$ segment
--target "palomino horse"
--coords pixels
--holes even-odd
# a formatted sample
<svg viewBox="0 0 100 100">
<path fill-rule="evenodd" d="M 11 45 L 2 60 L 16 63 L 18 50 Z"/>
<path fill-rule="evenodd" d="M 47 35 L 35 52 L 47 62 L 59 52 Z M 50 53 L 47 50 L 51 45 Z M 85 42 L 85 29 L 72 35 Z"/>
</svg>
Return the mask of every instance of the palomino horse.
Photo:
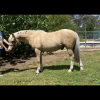
<svg viewBox="0 0 100 100">
<path fill-rule="evenodd" d="M 48 33 L 44 31 L 40 30 L 25 30 L 16 32 L 11 34 L 8 40 L 10 44 L 8 48 L 9 52 L 13 50 L 17 45 L 20 42 L 24 42 L 29 44 L 33 49 L 34 50 L 35 50 L 37 58 L 37 69 L 36 74 L 37 74 L 41 71 L 42 71 L 43 68 L 42 63 L 42 57 L 41 52 L 48 51 L 46 52 L 50 52 L 55 51 L 59 49 L 63 49 L 65 46 L 68 51 L 71 61 L 70 68 L 68 71 L 69 72 L 71 72 L 73 68 L 73 62 L 74 60 L 79 63 L 81 72 L 83 69 L 83 65 L 80 59 L 79 44 L 79 37 L 76 32 L 73 31 L 68 29 L 62 29 L 54 32 L 50 32 Z"/>
</svg>

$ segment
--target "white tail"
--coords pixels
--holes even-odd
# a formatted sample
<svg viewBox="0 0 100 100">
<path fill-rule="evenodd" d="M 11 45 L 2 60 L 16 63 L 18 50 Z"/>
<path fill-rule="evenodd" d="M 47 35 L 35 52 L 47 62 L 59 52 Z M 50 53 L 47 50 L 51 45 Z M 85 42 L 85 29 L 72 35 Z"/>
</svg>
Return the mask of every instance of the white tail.
<svg viewBox="0 0 100 100">
<path fill-rule="evenodd" d="M 74 48 L 73 52 L 74 50 L 75 62 L 80 62 L 80 56 L 79 45 L 80 45 L 79 42 L 79 37 L 77 33 L 76 34 L 76 42 Z"/>
</svg>

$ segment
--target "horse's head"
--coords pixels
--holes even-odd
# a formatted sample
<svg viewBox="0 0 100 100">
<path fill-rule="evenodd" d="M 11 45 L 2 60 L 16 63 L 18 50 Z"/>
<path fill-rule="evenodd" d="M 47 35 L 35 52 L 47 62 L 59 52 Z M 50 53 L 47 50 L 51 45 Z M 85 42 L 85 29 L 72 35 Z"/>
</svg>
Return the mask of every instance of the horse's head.
<svg viewBox="0 0 100 100">
<path fill-rule="evenodd" d="M 14 48 L 18 45 L 18 41 L 14 35 L 13 33 L 11 34 L 10 35 L 8 40 L 10 45 L 8 46 L 8 50 L 9 52 L 13 51 Z"/>
</svg>

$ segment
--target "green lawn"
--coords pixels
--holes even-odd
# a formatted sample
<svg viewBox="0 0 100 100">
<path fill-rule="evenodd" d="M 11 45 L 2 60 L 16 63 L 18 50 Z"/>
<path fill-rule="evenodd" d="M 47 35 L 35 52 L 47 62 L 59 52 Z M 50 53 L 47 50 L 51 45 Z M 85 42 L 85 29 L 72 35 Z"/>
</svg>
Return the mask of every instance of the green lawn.
<svg viewBox="0 0 100 100">
<path fill-rule="evenodd" d="M 55 63 L 48 63 L 48 66 L 44 66 L 43 72 L 38 75 L 35 74 L 36 69 L 29 68 L 29 69 L 24 68 L 19 70 L 20 69 L 6 69 L 0 70 L 0 73 L 4 75 L 0 77 L 0 85 L 100 85 L 100 53 L 97 53 L 93 54 L 81 55 L 81 59 L 83 63 L 84 67 L 84 71 L 80 71 L 80 69 L 77 63 L 74 63 L 74 68 L 72 73 L 69 73 L 67 72 L 69 68 L 70 60 L 68 56 L 64 61 L 58 61 Z"/>
</svg>

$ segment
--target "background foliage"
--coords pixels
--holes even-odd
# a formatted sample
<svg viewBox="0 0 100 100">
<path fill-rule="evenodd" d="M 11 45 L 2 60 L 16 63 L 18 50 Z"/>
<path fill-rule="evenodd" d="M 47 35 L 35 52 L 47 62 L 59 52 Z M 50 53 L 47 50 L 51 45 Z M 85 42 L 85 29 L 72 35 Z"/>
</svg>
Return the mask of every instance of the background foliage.
<svg viewBox="0 0 100 100">
<path fill-rule="evenodd" d="M 8 35 L 10 33 L 16 32 L 22 30 L 31 30 L 29 29 L 36 30 L 43 30 L 48 32 L 49 31 L 54 31 L 64 28 L 73 29 L 71 30 L 76 30 L 76 26 L 74 26 L 74 22 L 72 20 L 72 16 L 68 15 L 0 15 L 0 31 L 1 31 L 3 35 Z"/>
</svg>

